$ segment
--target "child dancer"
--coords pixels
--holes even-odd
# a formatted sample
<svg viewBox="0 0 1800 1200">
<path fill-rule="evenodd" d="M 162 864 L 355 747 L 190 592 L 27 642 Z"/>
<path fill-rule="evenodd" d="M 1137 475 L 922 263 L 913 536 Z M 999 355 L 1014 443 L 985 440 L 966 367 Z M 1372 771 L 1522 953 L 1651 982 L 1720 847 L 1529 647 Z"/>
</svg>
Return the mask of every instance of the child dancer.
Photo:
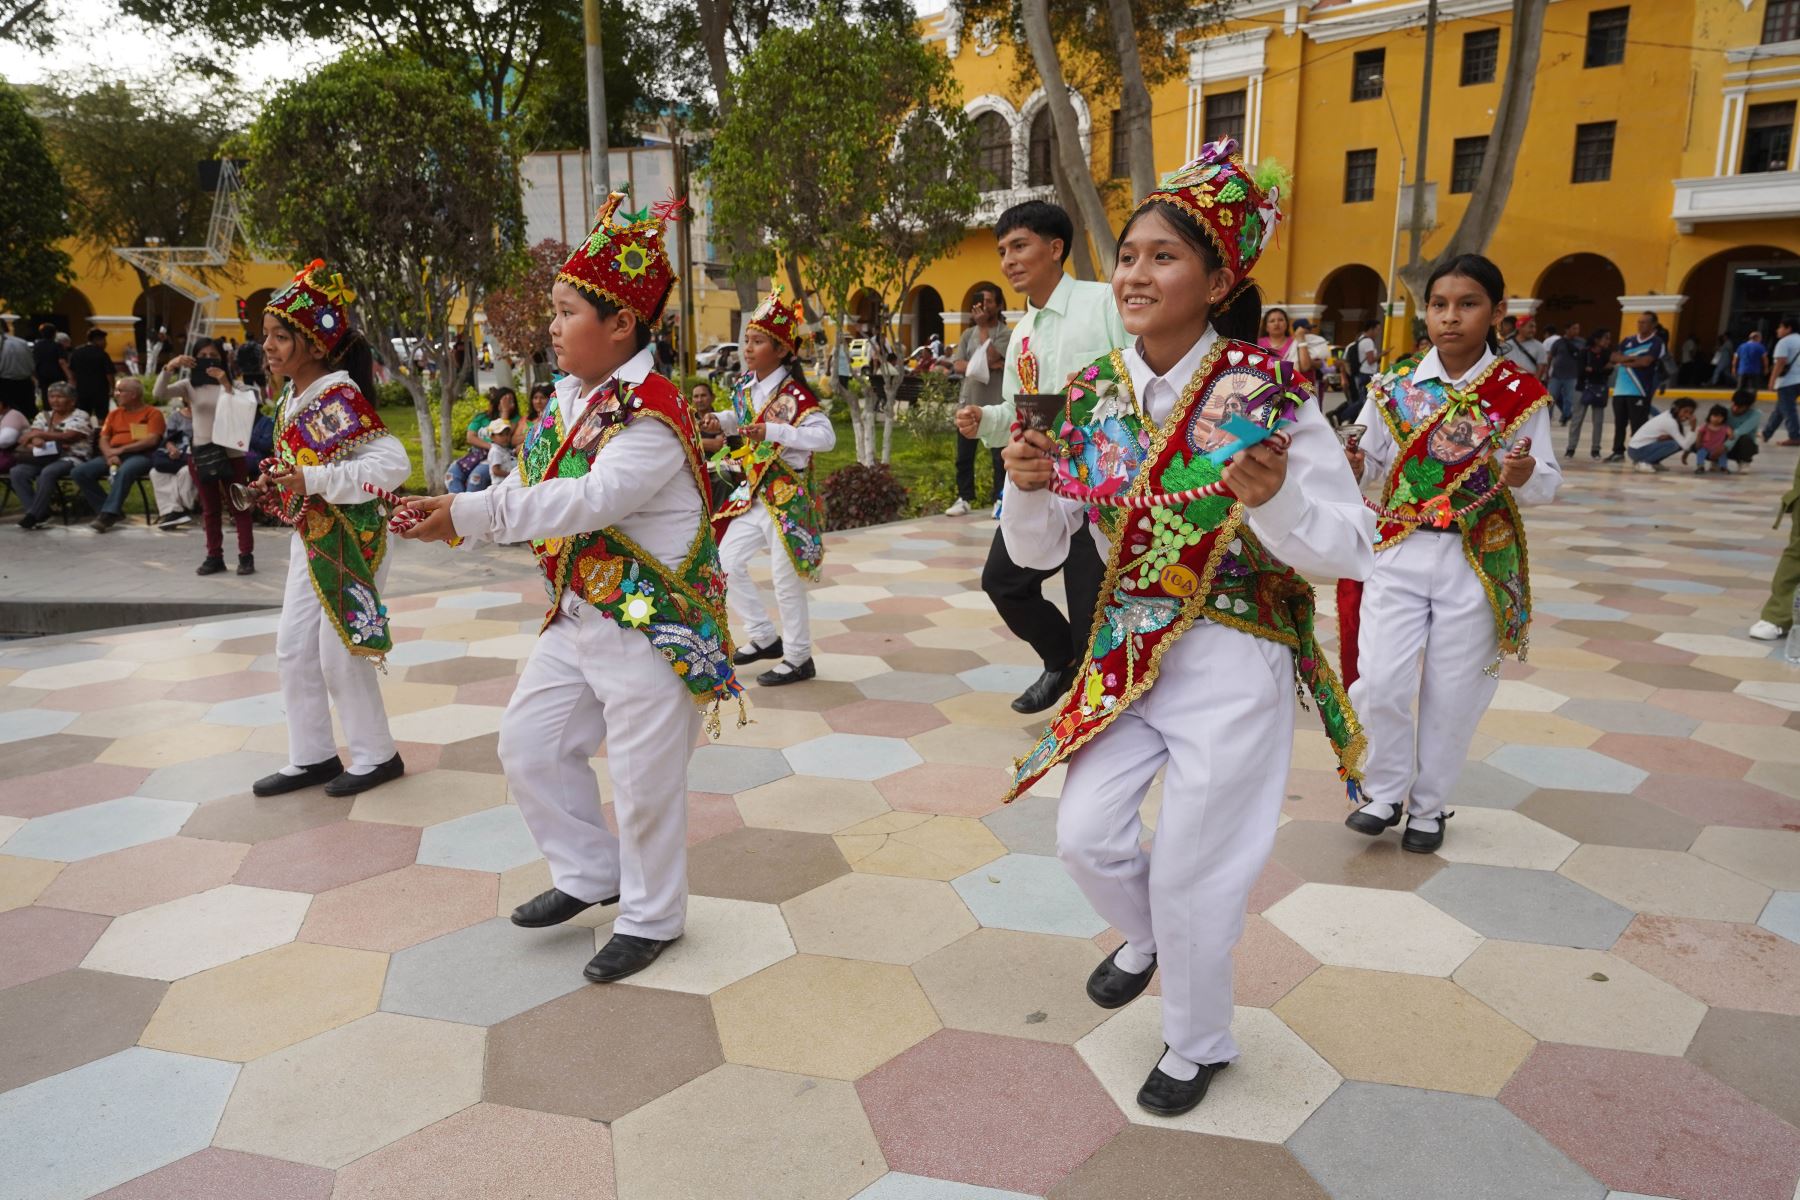
<svg viewBox="0 0 1800 1200">
<path fill-rule="evenodd" d="M 673 383 L 654 372 L 649 330 L 663 311 L 675 278 L 664 246 L 663 223 L 679 206 L 667 203 L 614 224 L 623 195 L 614 193 L 600 210 L 596 227 L 562 267 L 553 288 L 552 346 L 565 374 L 543 416 L 531 422 L 515 471 L 486 491 L 408 501 L 425 518 L 404 537 L 531 542 L 549 586 L 550 612 L 501 724 L 498 749 L 516 802 L 550 866 L 554 887 L 518 907 L 511 919 L 524 928 L 556 925 L 597 904 L 620 903 L 612 938 L 583 971 L 593 983 L 618 980 L 648 967 L 685 928 L 687 767 L 703 722 L 716 733 L 719 702 L 739 695 L 724 612 L 724 579 L 708 520 L 707 483 L 692 413 Z M 589 761 L 604 741 L 613 782 L 619 837 L 603 821 L 598 784 Z"/>
<path fill-rule="evenodd" d="M 802 313 L 781 303 L 779 284 L 749 320 L 741 349 L 746 372 L 734 383 L 731 411 L 716 415 L 724 434 L 741 434 L 752 449 L 745 462 L 745 480 L 711 519 L 729 581 L 728 599 L 732 613 L 741 621 L 747 643 L 734 660 L 739 666 L 765 659 L 782 660 L 756 679 L 760 686 L 778 686 L 814 678 L 808 605 L 802 578 L 817 581 L 822 563 L 824 514 L 813 485 L 811 457 L 835 447 L 834 427 L 806 382 L 796 352 Z M 772 580 L 782 627 L 778 635 L 750 571 L 751 562 L 764 550 L 770 555 Z"/>
<path fill-rule="evenodd" d="M 1058 762 L 1070 762 L 1057 816 L 1059 856 L 1090 902 L 1127 940 L 1091 974 L 1087 993 L 1101 1007 L 1120 1007 L 1140 994 L 1161 962 L 1165 1051 L 1150 1071 L 1137 1102 L 1153 1114 L 1179 1115 L 1201 1102 L 1213 1073 L 1234 1060 L 1231 950 L 1242 932 L 1247 897 L 1273 846 L 1288 772 L 1296 684 L 1315 699 L 1344 771 L 1354 776 L 1362 744 L 1355 717 L 1314 638 L 1313 589 L 1299 573 L 1360 577 L 1371 567 L 1372 522 L 1310 388 L 1290 365 L 1254 343 L 1261 299 L 1249 273 L 1280 220 L 1276 182 L 1253 180 L 1225 138 L 1147 195 L 1123 230 L 1112 286 L 1133 346 L 1087 366 L 1067 389 L 1057 436 L 1019 432 L 1003 453 L 1012 485 L 1000 522 L 1007 549 L 1024 566 L 1060 563 L 1090 508 L 1107 567 L 1091 644 L 1073 688 L 1038 746 L 1016 765 L 1015 796 Z M 1141 847 L 1140 803 L 1155 773 L 1166 766 L 1165 798 L 1152 855 Z"/>
<path fill-rule="evenodd" d="M 1499 355 L 1492 327 L 1505 310 L 1503 277 L 1490 259 L 1464 254 L 1438 267 L 1428 282 L 1426 320 L 1432 348 L 1373 382 L 1359 421 L 1368 431 L 1346 454 L 1359 480 L 1382 479 L 1376 565 L 1365 586 L 1339 585 L 1344 667 L 1351 698 L 1368 729 L 1370 753 L 1362 794 L 1368 801 L 1345 819 L 1349 828 L 1376 837 L 1408 815 L 1402 847 L 1429 854 L 1443 844 L 1445 808 L 1479 721 L 1498 687 L 1498 664 L 1508 652 L 1524 658 L 1530 610 L 1526 541 L 1518 507 L 1550 502 L 1560 482 L 1544 385 Z"/>
<path fill-rule="evenodd" d="M 393 643 L 379 592 L 386 568 L 386 514 L 363 485 L 392 490 L 406 480 L 411 470 L 404 445 L 386 430 L 375 408 L 371 347 L 352 325 L 348 308 L 355 298 L 339 274 L 327 274 L 323 261 L 315 260 L 269 300 L 264 316 L 264 346 L 270 370 L 289 381 L 280 401 L 274 457 L 255 486 L 265 505 L 294 527 L 277 643 L 277 657 L 289 734 L 289 765 L 253 784 L 256 796 L 275 795 L 323 782 L 328 796 L 353 795 L 399 777 L 405 769 L 390 732 L 375 670 Z M 351 764 L 345 769 L 336 753 L 330 709 L 334 701 L 349 743 Z"/>
</svg>

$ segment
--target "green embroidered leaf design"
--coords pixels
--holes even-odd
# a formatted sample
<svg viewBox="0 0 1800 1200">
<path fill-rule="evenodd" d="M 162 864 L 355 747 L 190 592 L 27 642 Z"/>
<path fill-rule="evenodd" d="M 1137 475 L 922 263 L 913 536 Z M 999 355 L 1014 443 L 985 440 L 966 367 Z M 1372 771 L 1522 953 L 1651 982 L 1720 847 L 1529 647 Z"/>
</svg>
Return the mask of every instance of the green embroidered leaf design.
<svg viewBox="0 0 1800 1200">
<path fill-rule="evenodd" d="M 1412 484 L 1415 495 L 1435 493 L 1443 482 L 1444 476 L 1443 464 L 1432 458 L 1416 458 L 1407 462 L 1402 471 L 1403 478 Z"/>
<path fill-rule="evenodd" d="M 1218 481 L 1222 471 L 1205 456 L 1197 453 L 1188 461 L 1178 452 L 1171 459 L 1160 478 L 1158 488 L 1165 493 L 1173 493 L 1204 486 Z M 1198 530 L 1209 531 L 1223 520 L 1231 505 L 1231 499 L 1224 497 L 1210 497 L 1189 502 L 1182 511 L 1183 518 Z"/>
</svg>

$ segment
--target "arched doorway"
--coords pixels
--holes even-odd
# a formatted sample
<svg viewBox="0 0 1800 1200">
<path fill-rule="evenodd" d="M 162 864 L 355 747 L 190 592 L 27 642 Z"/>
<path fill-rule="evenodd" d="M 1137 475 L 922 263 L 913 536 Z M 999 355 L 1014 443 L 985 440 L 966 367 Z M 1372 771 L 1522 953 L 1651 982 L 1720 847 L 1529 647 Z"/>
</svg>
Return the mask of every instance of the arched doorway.
<svg viewBox="0 0 1800 1200">
<path fill-rule="evenodd" d="M 1533 293 L 1541 301 L 1535 315 L 1541 328 L 1546 323 L 1560 327 L 1577 320 L 1588 335 L 1603 328 L 1620 337 L 1622 316 L 1618 297 L 1625 293 L 1624 275 L 1609 259 L 1593 253 L 1576 253 L 1556 260 L 1540 274 Z"/>
<path fill-rule="evenodd" d="M 242 299 L 244 333 L 246 337 L 261 339 L 263 314 L 274 291 L 268 287 L 254 291 Z"/>
<path fill-rule="evenodd" d="M 846 332 L 851 336 L 866 336 L 874 332 L 874 327 L 879 319 L 881 306 L 879 297 L 872 290 L 862 289 L 853 296 L 850 302 Z"/>
<path fill-rule="evenodd" d="M 1378 318 L 1387 290 L 1380 275 L 1374 268 L 1361 264 L 1349 264 L 1333 271 L 1322 284 L 1317 294 L 1320 311 L 1317 319 L 1318 333 L 1334 345 L 1343 345 L 1355 337 L 1364 321 Z"/>
<path fill-rule="evenodd" d="M 155 284 L 146 292 L 140 293 L 133 307 L 132 314 L 140 319 L 136 326 L 139 349 L 141 353 L 148 338 L 154 337 L 159 327 L 166 327 L 174 343 L 182 353 L 190 346 L 190 328 L 194 314 L 194 302 L 165 285 Z M 203 334 L 204 330 L 194 330 L 194 334 Z"/>
<path fill-rule="evenodd" d="M 944 306 L 940 293 L 932 286 L 922 285 L 914 290 L 908 309 L 910 320 L 910 327 L 906 335 L 910 343 L 908 350 L 924 345 L 935 335 L 941 340 L 945 335 Z"/>
<path fill-rule="evenodd" d="M 1771 341 L 1778 316 L 1800 309 L 1800 255 L 1774 246 L 1752 245 L 1721 251 L 1697 263 L 1684 280 L 1680 291 L 1688 298 L 1680 314 L 1678 340 L 1693 334 L 1709 355 L 1721 333 L 1729 333 L 1737 343 L 1754 330 L 1762 332 L 1765 343 Z"/>
<path fill-rule="evenodd" d="M 79 288 L 69 287 L 64 291 L 50 311 L 33 314 L 27 323 L 33 337 L 38 326 L 46 322 L 77 341 L 84 337 L 90 327 L 89 320 L 93 313 L 92 304 Z"/>
</svg>

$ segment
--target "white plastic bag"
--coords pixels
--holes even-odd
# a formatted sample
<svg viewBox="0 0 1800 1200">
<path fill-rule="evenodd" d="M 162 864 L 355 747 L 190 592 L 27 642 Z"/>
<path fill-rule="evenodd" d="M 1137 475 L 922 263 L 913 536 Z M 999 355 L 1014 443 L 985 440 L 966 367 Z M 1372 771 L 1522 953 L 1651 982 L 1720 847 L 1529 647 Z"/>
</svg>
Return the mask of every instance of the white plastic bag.
<svg viewBox="0 0 1800 1200">
<path fill-rule="evenodd" d="M 255 392 L 247 388 L 236 388 L 229 390 L 221 389 L 213 421 L 213 442 L 235 453 L 246 453 L 258 414 L 258 400 Z"/>
</svg>

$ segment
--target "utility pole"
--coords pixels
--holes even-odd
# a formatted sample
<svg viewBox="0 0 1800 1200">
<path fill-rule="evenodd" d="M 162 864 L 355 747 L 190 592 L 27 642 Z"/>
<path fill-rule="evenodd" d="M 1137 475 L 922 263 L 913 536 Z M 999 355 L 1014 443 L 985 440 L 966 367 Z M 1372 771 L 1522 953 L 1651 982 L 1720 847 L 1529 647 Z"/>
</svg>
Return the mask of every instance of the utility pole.
<svg viewBox="0 0 1800 1200">
<path fill-rule="evenodd" d="M 695 308 L 695 292 L 692 274 L 692 236 L 695 208 L 691 199 L 687 147 L 684 133 L 678 131 L 673 149 L 676 181 L 676 195 L 688 201 L 687 209 L 680 223 L 680 237 L 678 270 L 680 275 L 681 302 L 680 349 L 681 372 L 684 379 L 695 373 L 694 356 L 698 323 Z"/>
<path fill-rule="evenodd" d="M 589 131 L 589 152 L 596 210 L 603 203 L 611 191 L 604 84 L 604 64 L 599 0 L 583 0 L 583 9 L 586 55 L 586 75 Z"/>
<path fill-rule="evenodd" d="M 1438 20 L 1439 0 L 1428 0 L 1427 6 L 1418 138 L 1414 172 L 1408 266 L 1414 266 L 1420 261 L 1424 231 L 1426 176 L 1427 172 L 1428 132 L 1434 59 L 1436 25 Z"/>
</svg>

